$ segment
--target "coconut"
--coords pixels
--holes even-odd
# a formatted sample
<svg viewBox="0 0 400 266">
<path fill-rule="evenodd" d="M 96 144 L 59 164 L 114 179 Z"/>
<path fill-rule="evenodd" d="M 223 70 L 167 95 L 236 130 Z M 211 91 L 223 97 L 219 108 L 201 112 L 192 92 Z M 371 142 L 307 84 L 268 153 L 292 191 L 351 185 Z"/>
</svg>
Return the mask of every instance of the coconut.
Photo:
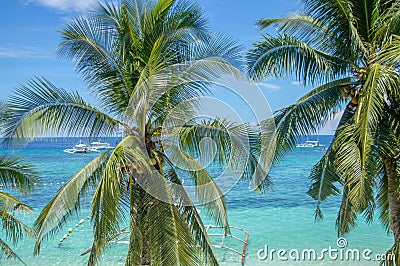
<svg viewBox="0 0 400 266">
<path fill-rule="evenodd" d="M 355 109 L 356 105 L 352 103 L 349 103 L 349 107 L 353 109 L 354 107 Z"/>
</svg>

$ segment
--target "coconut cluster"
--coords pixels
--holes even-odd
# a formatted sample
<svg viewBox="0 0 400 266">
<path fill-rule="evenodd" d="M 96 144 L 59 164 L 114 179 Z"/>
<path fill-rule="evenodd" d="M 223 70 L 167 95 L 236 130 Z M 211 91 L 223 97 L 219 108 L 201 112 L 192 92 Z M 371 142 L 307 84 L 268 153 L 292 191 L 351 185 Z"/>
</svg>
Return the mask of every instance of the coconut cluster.
<svg viewBox="0 0 400 266">
<path fill-rule="evenodd" d="M 356 107 L 358 105 L 360 94 L 361 96 L 361 88 L 354 87 L 350 86 L 346 86 L 344 89 L 343 94 L 343 96 L 345 99 L 350 98 L 351 100 L 351 102 L 350 103 L 352 108 Z"/>
<path fill-rule="evenodd" d="M 362 85 L 359 85 L 364 84 L 367 78 L 368 73 L 366 68 L 362 68 L 358 70 L 353 70 L 352 73 L 358 79 L 361 84 L 356 85 L 348 85 L 344 87 L 343 92 L 343 97 L 346 99 L 350 98 L 351 99 L 349 105 L 349 107 L 354 108 L 358 105 L 361 94 Z"/>
</svg>

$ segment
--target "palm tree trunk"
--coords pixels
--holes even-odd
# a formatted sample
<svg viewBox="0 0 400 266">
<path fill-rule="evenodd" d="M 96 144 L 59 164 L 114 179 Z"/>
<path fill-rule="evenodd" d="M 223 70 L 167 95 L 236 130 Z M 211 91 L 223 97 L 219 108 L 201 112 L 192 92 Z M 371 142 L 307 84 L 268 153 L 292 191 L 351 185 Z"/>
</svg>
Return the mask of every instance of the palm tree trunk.
<svg viewBox="0 0 400 266">
<path fill-rule="evenodd" d="M 129 243 L 128 254 L 125 265 L 128 266 L 135 266 L 139 260 L 135 252 L 134 251 L 137 246 L 138 242 L 136 238 L 136 234 L 135 230 L 138 230 L 135 225 L 135 219 L 137 219 L 137 215 L 136 210 L 135 210 L 133 201 L 134 197 L 134 187 L 132 174 L 131 173 L 129 180 L 130 202 L 130 239 Z"/>
<path fill-rule="evenodd" d="M 396 171 L 396 161 L 392 158 L 386 158 L 384 162 L 386 170 L 388 181 L 389 204 L 390 214 L 390 223 L 394 236 L 394 241 L 396 242 L 400 240 L 400 199 L 396 196 L 398 195 L 397 191 L 399 187 L 399 182 L 398 177 Z"/>
<path fill-rule="evenodd" d="M 145 235 L 143 240 L 142 247 L 142 260 L 141 265 L 144 266 L 149 266 L 151 265 L 150 258 L 150 248 L 149 243 L 146 236 Z"/>
<path fill-rule="evenodd" d="M 138 211 L 135 206 L 134 201 L 135 199 L 143 197 L 142 193 L 146 193 L 143 189 L 136 190 L 132 173 L 129 180 L 130 196 L 130 241 L 129 245 L 128 254 L 125 265 L 128 266 L 135 266 L 139 265 L 144 266 L 151 266 L 150 253 L 150 247 L 147 235 L 147 226 L 146 222 L 140 221 L 144 217 L 140 217 L 148 210 L 140 210 L 139 212 L 142 214 L 138 214 Z M 138 235 L 141 235 L 140 239 L 138 239 Z M 136 176 L 141 177 L 137 173 Z M 138 229 L 141 232 L 137 232 Z"/>
</svg>

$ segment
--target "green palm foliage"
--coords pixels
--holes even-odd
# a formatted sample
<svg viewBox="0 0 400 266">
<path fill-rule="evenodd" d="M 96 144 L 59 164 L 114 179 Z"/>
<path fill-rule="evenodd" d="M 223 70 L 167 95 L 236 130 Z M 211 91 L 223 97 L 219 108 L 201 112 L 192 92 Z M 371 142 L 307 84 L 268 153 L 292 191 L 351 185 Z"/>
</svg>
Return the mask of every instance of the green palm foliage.
<svg viewBox="0 0 400 266">
<path fill-rule="evenodd" d="M 8 140 L 23 141 L 46 135 L 87 136 L 110 135 L 122 131 L 123 139 L 115 149 L 100 154 L 71 178 L 41 212 L 34 225 L 38 235 L 34 251 L 38 255 L 43 241 L 58 232 L 70 215 L 80 208 L 82 197 L 92 195 L 90 207 L 94 238 L 88 265 L 95 264 L 106 247 L 107 239 L 128 224 L 130 236 L 126 265 L 219 265 L 204 225 L 192 202 L 197 201 L 218 224 L 228 226 L 228 221 L 223 193 L 196 157 L 227 163 L 232 172 L 245 179 L 262 181 L 266 174 L 258 165 L 259 149 L 250 149 L 249 161 L 242 158 L 246 148 L 244 139 L 250 144 L 258 142 L 259 136 L 247 126 L 236 126 L 224 120 L 206 121 L 200 122 L 193 118 L 198 106 L 197 97 L 209 92 L 212 81 L 226 74 L 237 76 L 239 72 L 234 66 L 240 50 L 229 37 L 213 34 L 209 31 L 201 10 L 198 6 L 187 1 L 162 0 L 158 1 L 126 1 L 115 4 L 111 3 L 103 5 L 85 17 L 79 17 L 69 22 L 61 32 L 62 38 L 58 51 L 60 55 L 75 62 L 78 72 L 96 97 L 96 105 L 86 104 L 79 95 L 60 88 L 43 78 L 36 78 L 17 88 L 9 103 L 9 117 L 5 131 Z M 183 175 L 195 185 L 195 198 L 191 198 L 182 185 Z M 215 149 L 204 148 L 199 141 L 204 137 L 211 138 L 215 144 Z M 265 187 L 268 181 L 260 182 Z"/>
<path fill-rule="evenodd" d="M 15 216 L 16 212 L 30 212 L 31 208 L 4 191 L 0 191 L 0 213 L 1 229 L 3 232 L 3 236 L 15 246 L 25 235 L 33 236 L 33 229 L 29 227 Z M 36 169 L 29 163 L 24 162 L 21 158 L 8 156 L 3 154 L 0 157 L 0 187 L 10 189 L 14 189 L 26 194 L 30 191 L 31 187 L 35 181 L 37 174 Z M 15 253 L 7 242 L 0 238 L 0 259 L 4 256 L 9 259 L 17 259 L 24 263 L 20 257 Z M 0 101 L 0 126 L 7 117 L 6 113 L 4 112 L 6 105 Z"/>
<path fill-rule="evenodd" d="M 15 212 L 23 211 L 24 212 L 30 212 L 31 208 L 20 201 L 8 193 L 1 191 L 0 194 L 0 213 L 1 229 L 3 230 L 5 238 L 10 241 L 15 246 L 25 235 L 30 236 L 34 235 L 33 229 L 29 227 L 15 216 Z M 2 187 L 7 187 L 18 190 L 24 193 L 28 193 L 29 190 L 35 179 L 33 178 L 37 175 L 36 171 L 31 164 L 26 163 L 19 158 L 10 158 L 12 157 L 2 155 L 0 158 L 0 183 Z M 20 260 L 23 264 L 24 263 L 21 259 L 4 240 L 0 238 L 0 258 L 4 256 L 9 259 L 11 258 Z"/>
<path fill-rule="evenodd" d="M 375 211 L 379 211 L 381 221 L 394 236 L 395 244 L 392 249 L 396 254 L 396 264 L 400 264 L 400 250 L 398 249 L 400 238 L 399 154 L 399 105 L 400 89 L 399 55 L 400 5 L 398 1 L 357 0 L 304 0 L 304 13 L 285 18 L 271 19 L 260 19 L 257 24 L 261 30 L 272 25 L 277 29 L 277 36 L 264 35 L 262 42 L 256 43 L 254 48 L 248 52 L 248 72 L 256 80 L 271 77 L 281 77 L 292 76 L 306 85 L 310 85 L 315 87 L 294 104 L 278 111 L 275 117 L 277 125 L 274 135 L 277 146 L 275 160 L 279 160 L 290 150 L 294 148 L 296 140 L 301 136 L 313 134 L 339 111 L 345 109 L 331 145 L 324 156 L 314 167 L 310 176 L 312 183 L 308 194 L 317 201 L 316 218 L 322 218 L 320 203 L 331 195 L 342 195 L 342 201 L 336 224 L 339 235 L 345 234 L 355 226 L 358 215 L 362 215 L 367 221 L 371 221 Z"/>
</svg>

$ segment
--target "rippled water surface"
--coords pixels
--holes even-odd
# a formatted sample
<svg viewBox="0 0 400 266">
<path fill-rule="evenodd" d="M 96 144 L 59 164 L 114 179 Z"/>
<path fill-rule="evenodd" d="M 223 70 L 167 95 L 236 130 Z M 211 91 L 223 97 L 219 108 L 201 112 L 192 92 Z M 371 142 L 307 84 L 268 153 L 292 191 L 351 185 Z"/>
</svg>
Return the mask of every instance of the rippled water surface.
<svg viewBox="0 0 400 266">
<path fill-rule="evenodd" d="M 294 265 L 367 265 L 378 265 L 377 261 L 347 261 L 344 255 L 342 259 L 330 259 L 327 253 L 323 260 L 298 262 L 289 259 L 289 252 L 294 249 L 301 251 L 305 249 L 313 249 L 319 252 L 330 247 L 337 250 L 337 235 L 335 229 L 336 214 L 340 202 L 340 198 L 332 198 L 322 204 L 325 219 L 321 222 L 314 222 L 315 202 L 306 194 L 309 184 L 307 177 L 314 163 L 320 159 L 324 151 L 312 148 L 299 148 L 289 154 L 280 164 L 271 170 L 271 175 L 275 185 L 264 195 L 257 195 L 254 191 L 249 191 L 246 183 L 240 182 L 226 195 L 230 224 L 244 229 L 249 232 L 249 242 L 245 265 L 273 265 L 277 264 Z M 96 153 L 84 154 L 72 154 L 64 153 L 63 149 L 72 147 L 78 141 L 71 139 L 53 139 L 49 141 L 44 141 L 32 143 L 22 150 L 1 152 L 22 156 L 28 161 L 32 162 L 40 169 L 42 176 L 41 184 L 36 186 L 34 191 L 29 196 L 17 195 L 23 201 L 34 208 L 34 213 L 21 217 L 30 225 L 47 202 L 54 196 L 64 181 L 65 182 L 77 171 L 96 156 Z M 88 214 L 87 203 L 77 215 L 73 216 L 62 230 L 43 243 L 41 254 L 37 257 L 32 256 L 34 241 L 29 239 L 23 239 L 15 250 L 28 265 L 84 265 L 89 257 L 79 255 L 91 245 L 92 240 L 90 223 L 86 218 Z M 376 215 L 374 222 L 368 225 L 363 222 L 361 218 L 356 229 L 346 236 L 347 246 L 341 250 L 345 252 L 349 249 L 356 249 L 361 252 L 369 248 L 372 252 L 371 259 L 375 254 L 383 253 L 390 247 L 392 238 L 387 236 Z M 123 265 L 126 254 L 126 245 L 120 244 L 114 244 L 103 255 L 100 265 Z M 233 253 L 216 250 L 222 265 L 241 265 L 241 256 Z M 258 250 L 267 248 L 269 253 L 272 249 L 285 249 L 287 261 L 279 260 L 276 254 L 272 261 L 270 255 L 262 261 L 257 254 L 264 256 L 266 252 Z M 243 248 L 243 243 L 227 239 L 224 243 L 239 250 Z M 59 246 L 59 241 L 70 227 L 74 229 L 73 233 Z M 330 136 L 320 136 L 320 142 L 329 144 Z M 210 170 L 215 177 L 219 174 L 220 166 Z M 17 261 L 1 261 L 6 265 L 16 265 Z M 221 238 L 212 237 L 214 244 L 220 244 Z M 86 221 L 78 227 L 74 227 L 82 218 Z M 208 218 L 204 217 L 206 225 L 212 223 Z M 107 141 L 115 145 L 115 138 Z"/>
</svg>

